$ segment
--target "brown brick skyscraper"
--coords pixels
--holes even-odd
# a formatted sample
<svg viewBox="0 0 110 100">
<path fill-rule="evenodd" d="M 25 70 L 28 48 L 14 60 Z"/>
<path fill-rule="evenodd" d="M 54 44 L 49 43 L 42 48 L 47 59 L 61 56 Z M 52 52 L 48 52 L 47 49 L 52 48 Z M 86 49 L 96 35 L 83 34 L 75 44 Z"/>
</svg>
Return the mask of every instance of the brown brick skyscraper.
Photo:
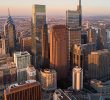
<svg viewBox="0 0 110 100">
<path fill-rule="evenodd" d="M 56 69 L 57 73 L 58 77 L 57 75 L 58 80 L 63 79 L 65 79 L 67 76 L 67 70 L 68 54 L 68 33 L 65 25 L 54 25 L 52 28 L 52 29 L 50 33 L 50 65 Z"/>
</svg>

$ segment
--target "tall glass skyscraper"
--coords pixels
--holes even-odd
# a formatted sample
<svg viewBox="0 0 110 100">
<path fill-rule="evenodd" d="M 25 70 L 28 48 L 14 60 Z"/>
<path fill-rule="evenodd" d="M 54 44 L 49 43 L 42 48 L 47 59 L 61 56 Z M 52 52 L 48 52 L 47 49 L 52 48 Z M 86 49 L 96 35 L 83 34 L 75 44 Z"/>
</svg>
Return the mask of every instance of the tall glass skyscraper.
<svg viewBox="0 0 110 100">
<path fill-rule="evenodd" d="M 32 48 L 33 58 L 32 56 L 33 60 L 32 58 L 34 66 L 39 67 L 42 65 L 42 29 L 46 23 L 46 9 L 45 5 L 33 5 L 32 10 Z"/>
</svg>

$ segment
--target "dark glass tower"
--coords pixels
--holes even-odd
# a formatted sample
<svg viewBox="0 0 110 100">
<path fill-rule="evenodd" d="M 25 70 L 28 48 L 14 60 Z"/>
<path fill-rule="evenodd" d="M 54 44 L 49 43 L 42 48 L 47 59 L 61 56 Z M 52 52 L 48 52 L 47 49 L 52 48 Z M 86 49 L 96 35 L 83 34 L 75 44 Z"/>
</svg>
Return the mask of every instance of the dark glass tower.
<svg viewBox="0 0 110 100">
<path fill-rule="evenodd" d="M 32 53 L 33 57 L 32 55 L 32 61 L 33 65 L 37 67 L 41 67 L 43 63 L 42 50 L 43 46 L 42 48 L 42 29 L 46 23 L 46 10 L 45 5 L 33 5 L 32 12 Z"/>
</svg>

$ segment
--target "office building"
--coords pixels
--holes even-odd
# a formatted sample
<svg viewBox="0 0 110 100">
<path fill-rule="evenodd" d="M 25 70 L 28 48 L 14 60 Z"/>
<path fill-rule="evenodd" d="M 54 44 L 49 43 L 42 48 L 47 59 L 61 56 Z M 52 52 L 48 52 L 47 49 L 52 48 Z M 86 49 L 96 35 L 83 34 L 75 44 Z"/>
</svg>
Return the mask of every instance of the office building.
<svg viewBox="0 0 110 100">
<path fill-rule="evenodd" d="M 20 49 L 20 50 L 25 51 L 31 52 L 32 40 L 33 39 L 29 36 L 30 37 L 22 37 L 19 39 Z"/>
<path fill-rule="evenodd" d="M 66 11 L 66 25 L 68 29 L 68 33 L 70 36 L 69 35 L 70 38 L 69 39 L 70 43 L 70 47 L 75 44 L 80 44 L 81 42 L 81 27 L 79 23 L 79 12 L 77 11 L 70 10 Z"/>
<path fill-rule="evenodd" d="M 94 43 L 88 43 L 86 44 L 81 44 L 83 45 L 79 44 L 80 45 L 75 44 L 73 48 L 73 66 L 76 67 L 74 66 L 79 66 L 84 69 L 85 72 L 87 70 L 88 62 L 88 53 L 89 55 L 92 51 L 96 51 L 96 44 Z"/>
<path fill-rule="evenodd" d="M 41 81 L 42 89 L 46 91 L 49 91 L 57 89 L 57 74 L 55 70 L 53 69 L 44 69 L 40 71 L 40 77 Z"/>
<path fill-rule="evenodd" d="M 30 58 L 31 60 L 30 54 L 26 51 L 22 52 L 15 52 L 14 55 L 14 63 L 16 64 L 17 70 L 17 81 L 19 82 L 28 80 L 27 79 L 27 72 L 26 68 L 31 65 L 31 61 Z"/>
<path fill-rule="evenodd" d="M 97 46 L 98 50 L 103 49 L 105 49 L 105 46 L 107 42 L 107 33 L 104 27 L 103 26 L 99 28 L 98 31 L 98 38 L 97 42 L 98 40 Z"/>
<path fill-rule="evenodd" d="M 4 90 L 4 100 L 42 100 L 41 97 L 41 88 L 40 83 L 35 80 L 28 80 L 23 83 L 16 83 L 11 85 L 7 88 Z"/>
<path fill-rule="evenodd" d="M 6 53 L 10 53 L 12 56 L 13 51 L 14 53 L 16 42 L 16 31 L 14 22 L 10 14 L 9 8 L 8 10 L 8 17 L 5 23 L 4 28 L 4 35 L 6 42 Z"/>
<path fill-rule="evenodd" d="M 48 31 L 47 33 L 48 29 L 47 26 L 48 28 L 47 24 L 45 24 L 42 29 L 42 66 L 49 66 L 49 52 L 48 39 Z"/>
<path fill-rule="evenodd" d="M 32 66 L 28 66 L 27 69 L 27 80 L 36 80 L 36 68 L 35 70 L 34 66 L 30 65 Z"/>
<path fill-rule="evenodd" d="M 88 34 L 88 41 L 89 43 L 93 43 L 97 44 L 98 35 L 97 31 L 98 30 L 93 27 L 92 27 L 90 28 L 89 28 L 88 32 L 87 36 Z"/>
<path fill-rule="evenodd" d="M 9 84 L 13 83 L 17 81 L 17 70 L 16 66 L 13 62 L 9 62 L 11 63 L 4 64 L 0 66 L 0 71 L 2 76 L 3 73 L 3 75 L 2 79 L 4 79 L 0 81 L 3 81 L 2 85 L 5 84 Z"/>
<path fill-rule="evenodd" d="M 106 29 L 107 37 L 107 42 L 110 42 L 110 29 L 108 29 L 110 28 Z"/>
<path fill-rule="evenodd" d="M 68 36 L 67 32 L 68 33 L 65 25 L 54 25 L 51 30 L 50 35 L 50 65 L 54 68 L 56 69 L 57 73 L 57 78 L 58 80 L 67 78 L 68 66 L 67 68 L 68 60 Z M 60 72 L 62 71 L 63 73 Z"/>
<path fill-rule="evenodd" d="M 32 60 L 33 64 L 35 67 L 39 67 L 42 66 L 42 50 L 43 52 L 42 47 L 42 29 L 46 23 L 46 9 L 45 5 L 33 5 L 32 10 L 32 55 L 33 53 Z M 45 34 L 47 34 L 46 32 Z"/>
<path fill-rule="evenodd" d="M 15 52 L 14 55 L 14 62 L 16 65 L 18 69 L 27 68 L 27 66 L 31 65 L 31 55 L 26 51 L 22 52 Z"/>
<path fill-rule="evenodd" d="M 88 73 L 89 79 L 95 79 L 102 80 L 106 80 L 110 78 L 109 76 L 110 72 L 110 66 L 109 68 L 110 62 L 110 52 L 106 49 L 102 49 L 104 50 L 100 50 L 92 52 L 90 52 L 92 53 L 88 55 Z"/>
<path fill-rule="evenodd" d="M 82 90 L 83 88 L 83 69 L 77 66 L 74 68 L 73 67 L 72 76 L 72 86 L 73 90 L 78 91 Z"/>
<path fill-rule="evenodd" d="M 81 44 L 85 44 L 88 43 L 87 38 L 87 33 L 85 32 L 86 33 L 82 33 L 81 36 Z"/>
<path fill-rule="evenodd" d="M 79 0 L 79 5 L 77 6 L 77 10 L 76 11 L 72 10 L 67 10 L 66 13 L 66 24 L 68 28 L 74 29 L 80 27 L 81 29 L 82 25 L 82 9 L 81 0 Z"/>
<path fill-rule="evenodd" d="M 5 38 L 1 38 L 0 41 L 0 53 L 1 55 L 5 55 L 6 53 L 6 48 L 5 41 L 6 43 Z"/>
<path fill-rule="evenodd" d="M 79 5 L 77 6 L 77 10 L 73 11 L 75 10 L 67 10 L 66 13 L 66 26 L 68 30 L 69 43 L 67 44 L 69 45 L 68 48 L 68 64 L 71 69 L 72 65 L 72 60 L 71 62 L 72 56 L 72 49 L 75 43 L 76 44 L 81 44 L 81 36 L 82 22 L 82 13 L 81 0 L 79 0 Z"/>
</svg>

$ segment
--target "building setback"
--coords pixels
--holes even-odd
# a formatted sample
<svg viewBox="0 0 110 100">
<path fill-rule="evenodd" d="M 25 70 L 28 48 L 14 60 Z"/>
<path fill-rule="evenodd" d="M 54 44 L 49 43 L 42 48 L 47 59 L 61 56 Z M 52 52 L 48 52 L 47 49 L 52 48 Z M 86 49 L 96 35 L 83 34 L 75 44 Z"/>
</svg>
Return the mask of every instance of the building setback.
<svg viewBox="0 0 110 100">
<path fill-rule="evenodd" d="M 68 57 L 68 33 L 65 25 L 54 25 L 52 28 L 51 32 L 50 33 L 50 65 L 54 68 L 56 69 L 57 73 L 57 78 L 58 80 L 63 79 L 65 79 L 67 76 L 67 71 L 68 71 L 67 67 Z"/>
<path fill-rule="evenodd" d="M 17 83 L 10 86 L 5 90 L 4 91 L 4 100 L 41 100 L 41 90 L 40 83 L 38 82 L 35 81 L 37 80 L 27 80 L 29 81 L 25 81 L 24 85 L 23 83 L 19 84 Z"/>
</svg>

